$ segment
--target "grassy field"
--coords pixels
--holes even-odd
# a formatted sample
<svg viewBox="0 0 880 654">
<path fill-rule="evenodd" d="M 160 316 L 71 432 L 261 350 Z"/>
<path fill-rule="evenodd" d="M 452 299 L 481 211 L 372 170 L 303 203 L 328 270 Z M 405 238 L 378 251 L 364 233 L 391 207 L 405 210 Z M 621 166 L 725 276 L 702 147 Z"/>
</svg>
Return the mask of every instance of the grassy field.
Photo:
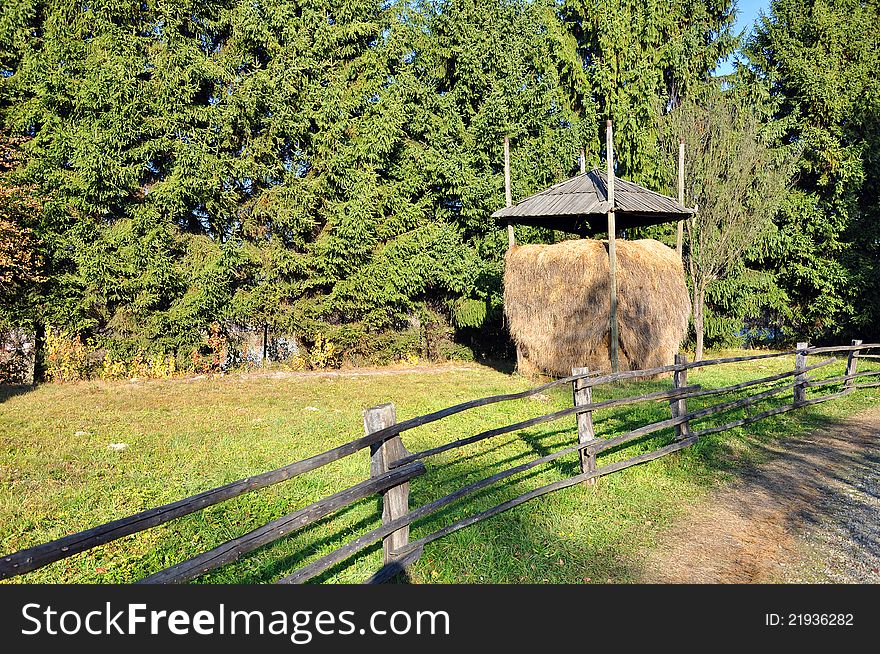
<svg viewBox="0 0 880 654">
<path fill-rule="evenodd" d="M 472 398 L 529 388 L 530 381 L 476 365 L 411 373 L 346 376 L 229 376 L 211 379 L 45 385 L 26 392 L 7 390 L 0 393 L 0 551 L 10 552 L 189 495 L 323 451 L 362 434 L 362 408 L 393 400 L 401 420 Z M 429 545 L 411 573 L 415 582 L 538 583 L 628 582 L 638 580 L 642 553 L 686 506 L 735 473 L 738 467 L 760 459 L 766 441 L 819 427 L 877 403 L 876 388 L 706 438 L 690 449 L 605 478 L 594 488 L 576 487 L 546 496 Z M 23 582 L 128 583 L 210 548 L 365 478 L 369 471 L 368 452 L 361 452 L 314 472 L 70 558 L 16 579 Z M 471 482 L 576 441 L 575 417 L 568 418 L 445 453 L 427 460 L 429 473 L 414 482 L 411 506 L 418 506 Z M 203 577 L 198 582 L 268 583 L 378 525 L 376 499 L 370 499 Z M 404 434 L 405 445 L 413 451 L 571 405 L 571 389 L 558 388 L 541 400 L 523 400 L 483 407 Z M 467 515 L 577 471 L 576 455 L 512 478 L 414 527 L 415 538 Z M 714 388 L 791 369 L 793 356 L 691 371 L 689 382 Z M 607 437 L 669 416 L 667 401 L 600 411 L 593 415 L 599 437 Z M 360 582 L 380 565 L 379 544 L 316 580 L 334 583 Z M 596 400 L 668 388 L 669 378 L 604 387 L 596 392 Z M 672 439 L 670 431 L 601 458 L 600 464 L 652 449 Z M 821 369 L 822 377 L 843 373 L 843 362 Z M 690 401 L 689 409 L 718 402 L 717 398 Z M 775 402 L 790 401 L 790 392 Z"/>
</svg>

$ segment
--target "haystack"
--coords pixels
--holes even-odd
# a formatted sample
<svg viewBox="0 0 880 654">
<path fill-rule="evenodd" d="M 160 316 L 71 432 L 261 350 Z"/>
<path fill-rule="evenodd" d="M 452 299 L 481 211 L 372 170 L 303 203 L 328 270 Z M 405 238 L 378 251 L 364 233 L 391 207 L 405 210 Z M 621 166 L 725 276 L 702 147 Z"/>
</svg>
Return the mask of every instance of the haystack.
<svg viewBox="0 0 880 654">
<path fill-rule="evenodd" d="M 525 371 L 542 372 L 563 376 L 570 374 L 572 367 L 588 367 L 594 370 L 610 371 L 610 299 L 607 242 L 596 240 L 571 240 L 551 245 L 524 245 L 514 247 L 507 252 L 504 279 L 504 307 L 511 334 L 522 350 Z M 681 261 L 675 251 L 654 240 L 617 240 L 618 312 L 621 369 L 642 369 L 671 364 L 687 331 L 690 303 Z"/>
</svg>

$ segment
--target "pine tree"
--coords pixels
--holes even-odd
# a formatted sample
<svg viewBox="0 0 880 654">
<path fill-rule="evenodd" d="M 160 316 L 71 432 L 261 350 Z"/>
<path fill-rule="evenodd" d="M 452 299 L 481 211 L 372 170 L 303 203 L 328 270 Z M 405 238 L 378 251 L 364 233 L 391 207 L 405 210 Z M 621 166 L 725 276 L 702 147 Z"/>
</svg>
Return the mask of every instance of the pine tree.
<svg viewBox="0 0 880 654">
<path fill-rule="evenodd" d="M 782 143 L 802 142 L 804 154 L 795 186 L 787 196 L 777 219 L 778 235 L 772 259 L 766 264 L 789 297 L 791 314 L 779 324 L 794 338 L 817 340 L 847 333 L 867 338 L 876 333 L 880 311 L 880 296 L 877 292 L 878 218 L 878 175 L 880 88 L 876 73 L 880 60 L 880 39 L 876 27 L 880 14 L 877 1 L 833 0 L 794 1 L 774 0 L 746 49 L 747 67 L 742 70 L 740 84 L 749 89 L 755 104 L 763 107 L 771 120 L 769 128 Z"/>
<path fill-rule="evenodd" d="M 733 1 L 680 0 L 673 2 L 622 0 L 576 0 L 565 3 L 563 11 L 579 45 L 591 86 L 595 94 L 600 118 L 613 120 L 617 174 L 653 188 L 666 188 L 670 181 L 661 149 L 662 117 L 685 99 L 698 99 L 715 84 L 711 77 L 719 62 L 734 51 L 737 41 L 732 29 L 735 18 Z"/>
</svg>

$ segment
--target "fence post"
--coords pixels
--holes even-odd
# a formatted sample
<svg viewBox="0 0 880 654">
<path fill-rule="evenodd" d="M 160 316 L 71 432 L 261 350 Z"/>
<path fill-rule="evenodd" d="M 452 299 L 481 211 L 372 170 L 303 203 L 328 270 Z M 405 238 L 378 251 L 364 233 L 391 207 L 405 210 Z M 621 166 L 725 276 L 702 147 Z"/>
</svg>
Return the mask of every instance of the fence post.
<svg viewBox="0 0 880 654">
<path fill-rule="evenodd" d="M 409 454 L 398 434 L 384 441 L 371 446 L 371 477 L 375 477 L 388 471 L 393 462 Z M 409 509 L 409 481 L 385 490 L 382 495 L 382 522 L 385 524 L 408 513 Z M 389 403 L 367 409 L 363 411 L 365 433 L 369 434 L 396 424 L 396 411 L 393 404 Z M 392 533 L 383 539 L 383 564 L 390 564 L 394 559 L 392 552 L 409 543 L 409 525 Z"/>
<path fill-rule="evenodd" d="M 687 403 L 685 398 L 679 399 L 670 399 L 670 405 L 671 413 L 673 418 L 679 417 L 687 414 Z M 676 369 L 673 373 L 673 382 L 675 390 L 687 386 L 687 368 Z M 676 440 L 681 440 L 690 436 L 690 430 L 688 422 L 684 422 L 674 426 Z M 683 366 L 688 363 L 686 355 L 682 354 L 675 354 L 675 366 Z"/>
<path fill-rule="evenodd" d="M 853 375 L 857 372 L 858 362 L 858 350 L 851 350 L 848 356 L 846 368 L 846 376 L 849 377 Z M 850 378 L 845 380 L 844 387 L 845 390 L 851 390 L 854 386 L 854 380 Z M 851 341 L 851 346 L 857 346 L 862 345 L 863 341 L 855 339 Z"/>
<path fill-rule="evenodd" d="M 596 440 L 591 411 L 577 413 L 578 442 L 582 444 Z M 586 378 L 572 381 L 573 399 L 574 406 L 592 403 L 592 388 L 589 384 L 585 384 Z M 593 472 L 597 467 L 595 454 L 590 454 L 585 450 L 579 452 L 581 473 Z M 571 375 L 584 375 L 589 373 L 589 368 L 584 367 L 580 368 L 572 368 Z M 597 480 L 593 478 L 586 481 L 586 485 L 595 485 Z"/>
<path fill-rule="evenodd" d="M 806 367 L 806 354 L 802 351 L 807 349 L 809 345 L 807 342 L 799 342 L 795 345 L 798 351 L 796 355 L 795 368 L 796 373 L 793 397 L 793 404 L 796 406 L 802 404 L 806 399 L 806 389 L 805 384 L 807 380 L 806 372 L 802 372 Z"/>
</svg>

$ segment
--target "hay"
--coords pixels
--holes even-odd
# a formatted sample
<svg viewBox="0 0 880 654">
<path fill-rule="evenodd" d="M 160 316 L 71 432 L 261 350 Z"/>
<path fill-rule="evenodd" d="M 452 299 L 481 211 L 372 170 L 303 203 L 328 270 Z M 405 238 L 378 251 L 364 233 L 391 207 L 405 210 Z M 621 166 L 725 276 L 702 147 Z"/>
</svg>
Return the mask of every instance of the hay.
<svg viewBox="0 0 880 654">
<path fill-rule="evenodd" d="M 609 267 L 606 241 L 572 240 L 550 245 L 525 245 L 512 248 L 507 254 L 504 281 L 504 306 L 511 334 L 523 351 L 525 372 L 544 372 L 562 376 L 570 374 L 572 366 L 610 371 L 609 286 Z M 687 331 L 690 306 L 682 265 L 675 251 L 654 240 L 617 240 L 619 342 L 621 370 L 642 369 L 671 364 Z"/>
</svg>

